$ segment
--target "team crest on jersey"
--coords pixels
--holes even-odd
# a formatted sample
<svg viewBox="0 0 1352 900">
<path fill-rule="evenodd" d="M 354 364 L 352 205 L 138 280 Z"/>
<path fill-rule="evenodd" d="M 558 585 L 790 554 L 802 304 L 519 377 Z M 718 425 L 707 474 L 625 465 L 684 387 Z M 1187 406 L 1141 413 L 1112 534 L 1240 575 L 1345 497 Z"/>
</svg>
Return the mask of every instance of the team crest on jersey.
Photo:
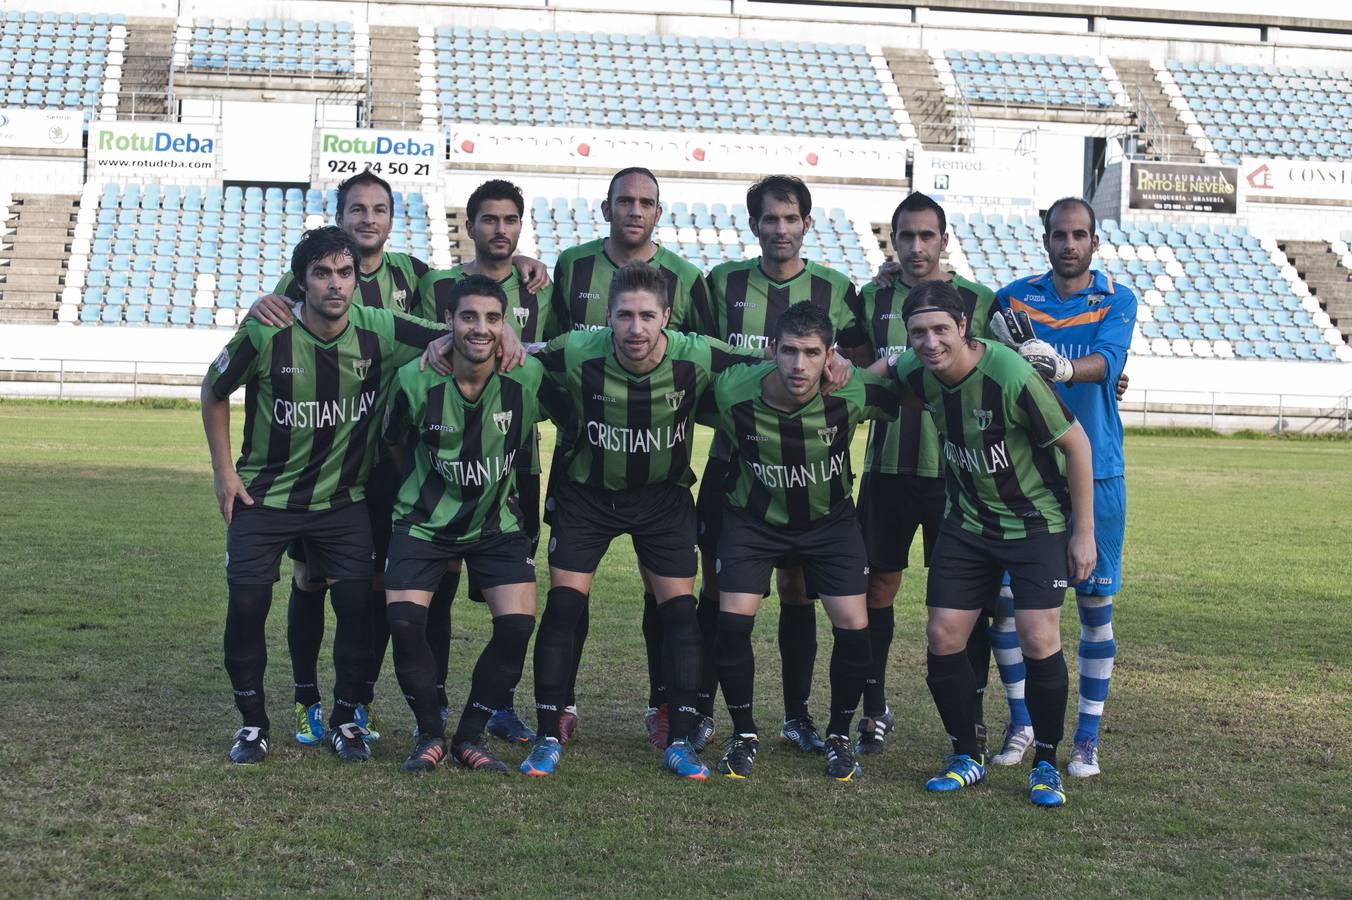
<svg viewBox="0 0 1352 900">
<path fill-rule="evenodd" d="M 506 411 L 494 413 L 492 417 L 495 425 L 502 434 L 507 434 L 510 427 L 513 416 L 513 411 Z"/>
<path fill-rule="evenodd" d="M 665 398 L 668 405 L 672 410 L 678 410 L 685 396 L 685 390 L 679 390 L 666 393 Z"/>
<path fill-rule="evenodd" d="M 829 446 L 832 444 L 838 432 L 838 426 L 821 427 L 817 431 L 819 437 L 823 443 Z"/>
<path fill-rule="evenodd" d="M 980 430 L 984 431 L 990 426 L 993 420 L 993 413 L 991 410 L 977 409 L 973 409 L 973 415 Z"/>
<path fill-rule="evenodd" d="M 1108 295 L 1103 293 L 1094 293 L 1087 296 L 1087 304 L 1090 308 L 1096 306 L 1108 297 Z"/>
<path fill-rule="evenodd" d="M 214 364 L 219 374 L 224 374 L 229 366 L 231 358 L 227 347 L 222 349 Z"/>
<path fill-rule="evenodd" d="M 406 291 L 402 289 L 395 289 L 391 296 L 392 304 L 402 306 L 404 303 L 406 296 Z"/>
<path fill-rule="evenodd" d="M 356 377 L 364 380 L 367 376 L 372 360 L 369 358 L 357 359 L 352 360 L 352 369 Z"/>
<path fill-rule="evenodd" d="M 530 318 L 531 310 L 525 307 L 518 306 L 513 309 L 513 314 L 520 327 L 524 327 Z"/>
</svg>

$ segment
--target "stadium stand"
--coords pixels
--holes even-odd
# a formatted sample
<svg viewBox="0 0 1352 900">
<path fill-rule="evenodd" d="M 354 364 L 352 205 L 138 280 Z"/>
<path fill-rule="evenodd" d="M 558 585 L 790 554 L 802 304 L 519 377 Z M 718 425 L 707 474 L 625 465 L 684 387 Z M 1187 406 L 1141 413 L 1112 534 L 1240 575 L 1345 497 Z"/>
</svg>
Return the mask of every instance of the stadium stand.
<svg viewBox="0 0 1352 900">
<path fill-rule="evenodd" d="M 1121 83 L 1108 60 L 1100 57 L 996 51 L 948 49 L 934 60 L 941 76 L 950 71 L 957 86 L 969 104 L 1045 108 L 1064 108 L 1086 110 L 1111 110 L 1129 105 Z"/>
<path fill-rule="evenodd" d="M 1169 60 L 1166 64 L 1155 60 L 1157 77 L 1175 107 L 1183 112 L 1197 147 L 1217 161 L 1236 165 L 1243 156 L 1299 159 L 1352 160 L 1352 74 L 1306 68 L 1269 68 L 1253 65 Z"/>
<path fill-rule="evenodd" d="M 58 317 L 63 323 L 234 327 L 238 310 L 270 290 L 289 265 L 289 252 L 305 230 L 334 220 L 336 191 L 260 188 L 139 185 L 87 185 L 71 251 L 71 268 Z M 395 194 L 394 223 L 387 249 L 427 258 L 430 250 L 427 202 L 420 193 Z"/>
<path fill-rule="evenodd" d="M 187 44 L 186 67 L 190 69 L 221 71 L 228 73 L 278 74 L 290 77 L 318 75 L 346 75 L 364 72 L 365 54 L 357 54 L 358 45 L 365 47 L 365 40 L 357 41 L 357 30 L 352 23 L 308 20 L 198 18 L 191 25 L 179 23 L 178 42 Z"/>
<path fill-rule="evenodd" d="M 735 38 L 526 31 L 492 28 L 445 27 L 435 29 L 436 91 L 443 121 L 796 135 L 897 140 L 914 133 L 880 52 L 870 52 L 865 46 Z M 503 70 L 498 57 L 535 61 L 515 71 Z M 484 41 L 501 50 L 492 57 L 481 52 Z"/>
<path fill-rule="evenodd" d="M 1349 244 L 1352 240 L 1352 231 L 1343 231 L 1336 237 L 1318 241 L 1285 240 L 1280 243 L 1281 248 L 1333 322 L 1345 338 L 1352 337 L 1352 256 L 1349 252 Z"/>
<path fill-rule="evenodd" d="M 79 109 L 86 112 L 86 117 L 98 110 L 105 95 L 111 92 L 114 109 L 125 37 L 125 18 L 120 14 L 65 13 L 10 10 L 3 13 L 0 32 L 0 106 L 35 108 Z"/>
</svg>

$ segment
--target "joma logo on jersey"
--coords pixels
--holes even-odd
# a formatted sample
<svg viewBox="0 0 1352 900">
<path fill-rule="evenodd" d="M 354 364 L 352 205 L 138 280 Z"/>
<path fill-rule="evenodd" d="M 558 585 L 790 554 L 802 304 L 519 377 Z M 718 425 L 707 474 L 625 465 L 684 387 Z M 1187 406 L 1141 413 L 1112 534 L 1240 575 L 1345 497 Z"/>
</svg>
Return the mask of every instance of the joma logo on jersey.
<svg viewBox="0 0 1352 900">
<path fill-rule="evenodd" d="M 821 427 L 817 430 L 817 434 L 824 444 L 831 445 L 835 439 L 838 432 L 838 426 Z"/>
<path fill-rule="evenodd" d="M 758 306 L 754 301 L 737 301 L 733 303 L 734 308 L 756 309 Z"/>
<path fill-rule="evenodd" d="M 617 403 L 618 401 L 616 398 L 597 393 L 593 395 L 592 400 L 607 403 Z"/>
<path fill-rule="evenodd" d="M 993 420 L 993 413 L 991 410 L 977 409 L 973 409 L 972 413 L 980 430 L 985 431 L 991 424 Z"/>
<path fill-rule="evenodd" d="M 372 362 L 369 357 L 364 359 L 355 359 L 351 361 L 353 373 L 360 379 L 365 379 Z"/>
<path fill-rule="evenodd" d="M 589 301 L 602 300 L 602 296 L 599 292 L 589 291 L 579 291 L 577 294 L 578 299 Z"/>
<path fill-rule="evenodd" d="M 458 429 L 453 425 L 449 425 L 436 423 L 433 423 L 428 425 L 429 430 L 444 432 L 454 432 Z"/>
<path fill-rule="evenodd" d="M 525 307 L 519 306 L 513 309 L 513 314 L 518 323 L 518 325 L 524 327 L 531 315 L 531 310 Z"/>
<path fill-rule="evenodd" d="M 884 321 L 891 320 L 900 320 L 904 318 L 901 313 L 886 313 L 880 315 L 879 319 Z"/>
<path fill-rule="evenodd" d="M 666 393 L 665 398 L 667 405 L 673 410 L 678 410 L 686 394 L 685 390 L 679 390 Z"/>
<path fill-rule="evenodd" d="M 292 366 L 282 366 L 280 369 L 280 373 L 284 375 L 294 374 L 298 374 L 302 375 L 306 373 L 304 367 Z"/>
<path fill-rule="evenodd" d="M 502 434 L 507 434 L 510 428 L 513 416 L 513 412 L 509 410 L 508 411 L 498 412 L 493 414 L 492 418 L 495 425 Z"/>
</svg>

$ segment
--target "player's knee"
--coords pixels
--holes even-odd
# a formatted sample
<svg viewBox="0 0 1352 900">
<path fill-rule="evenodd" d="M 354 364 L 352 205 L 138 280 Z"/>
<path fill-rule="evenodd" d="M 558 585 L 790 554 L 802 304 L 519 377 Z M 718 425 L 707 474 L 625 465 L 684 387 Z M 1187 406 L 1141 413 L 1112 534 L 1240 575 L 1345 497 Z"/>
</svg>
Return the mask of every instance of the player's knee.
<svg viewBox="0 0 1352 900">
<path fill-rule="evenodd" d="M 935 655 L 944 656 L 959 652 L 965 649 L 971 632 L 970 627 L 964 627 L 965 623 L 950 620 L 946 617 L 932 617 L 927 624 L 926 636 L 929 652 Z"/>
<path fill-rule="evenodd" d="M 665 629 L 698 628 L 697 609 L 696 597 L 687 594 L 675 597 L 659 605 L 658 610 Z"/>
<path fill-rule="evenodd" d="M 731 612 L 720 612 L 718 620 L 718 630 L 715 644 L 718 662 L 731 662 L 740 658 L 750 651 L 751 645 L 750 637 L 754 626 L 755 617 Z"/>
<path fill-rule="evenodd" d="M 569 587 L 554 587 L 548 591 L 545 610 L 541 618 L 541 631 L 558 627 L 571 631 L 575 628 L 587 605 L 587 595 Z"/>
<path fill-rule="evenodd" d="M 838 657 L 848 671 L 867 674 L 870 670 L 872 653 L 867 627 L 852 628 L 833 627 L 834 657 Z"/>
<path fill-rule="evenodd" d="M 386 619 L 389 626 L 391 637 L 397 647 L 403 646 L 406 641 L 422 637 L 426 632 L 428 620 L 428 609 L 417 604 L 408 602 L 389 603 L 386 608 Z"/>
<path fill-rule="evenodd" d="M 866 600 L 869 608 L 876 609 L 889 607 L 893 605 L 902 579 L 902 572 L 871 572 L 868 577 Z"/>
<path fill-rule="evenodd" d="M 534 617 L 524 614 L 506 614 L 493 618 L 493 640 L 497 642 L 507 651 L 517 657 L 523 658 L 535 625 Z"/>
</svg>

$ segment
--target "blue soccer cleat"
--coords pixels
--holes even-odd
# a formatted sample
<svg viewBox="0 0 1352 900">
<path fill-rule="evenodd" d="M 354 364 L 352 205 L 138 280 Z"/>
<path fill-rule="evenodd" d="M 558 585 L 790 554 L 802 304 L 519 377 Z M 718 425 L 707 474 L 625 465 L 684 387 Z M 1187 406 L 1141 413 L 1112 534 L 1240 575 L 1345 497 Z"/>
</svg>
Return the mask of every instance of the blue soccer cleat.
<svg viewBox="0 0 1352 900">
<path fill-rule="evenodd" d="M 550 737 L 540 737 L 536 742 L 525 760 L 519 765 L 519 771 L 524 774 L 536 777 L 547 777 L 554 774 L 561 758 L 562 746 L 556 738 Z"/>
<path fill-rule="evenodd" d="M 1066 799 L 1060 774 L 1054 764 L 1042 760 L 1031 770 L 1028 777 L 1029 787 L 1029 799 L 1035 805 L 1043 807 L 1059 807 L 1065 805 Z"/>
<path fill-rule="evenodd" d="M 294 738 L 300 744 L 309 746 L 319 743 L 324 739 L 325 729 L 322 704 L 317 702 L 307 707 L 298 701 L 295 705 L 295 718 L 296 722 Z"/>
<path fill-rule="evenodd" d="M 680 778 L 701 781 L 708 780 L 709 770 L 703 764 L 688 741 L 682 738 L 671 743 L 666 750 L 663 757 L 663 766 Z"/>
<path fill-rule="evenodd" d="M 520 719 L 513 707 L 504 707 L 493 712 L 487 724 L 486 730 L 489 734 L 502 740 L 514 743 L 528 744 L 534 741 L 536 737 L 536 733 Z"/>
<path fill-rule="evenodd" d="M 938 775 L 928 780 L 925 786 L 926 790 L 932 792 L 957 792 L 964 788 L 984 782 L 986 776 L 985 767 L 967 754 L 950 754 L 944 761 L 945 770 Z"/>
<path fill-rule="evenodd" d="M 359 704 L 356 708 L 353 721 L 365 731 L 364 737 L 367 742 L 377 742 L 380 738 L 380 732 L 376 729 L 377 721 L 368 704 Z"/>
</svg>

